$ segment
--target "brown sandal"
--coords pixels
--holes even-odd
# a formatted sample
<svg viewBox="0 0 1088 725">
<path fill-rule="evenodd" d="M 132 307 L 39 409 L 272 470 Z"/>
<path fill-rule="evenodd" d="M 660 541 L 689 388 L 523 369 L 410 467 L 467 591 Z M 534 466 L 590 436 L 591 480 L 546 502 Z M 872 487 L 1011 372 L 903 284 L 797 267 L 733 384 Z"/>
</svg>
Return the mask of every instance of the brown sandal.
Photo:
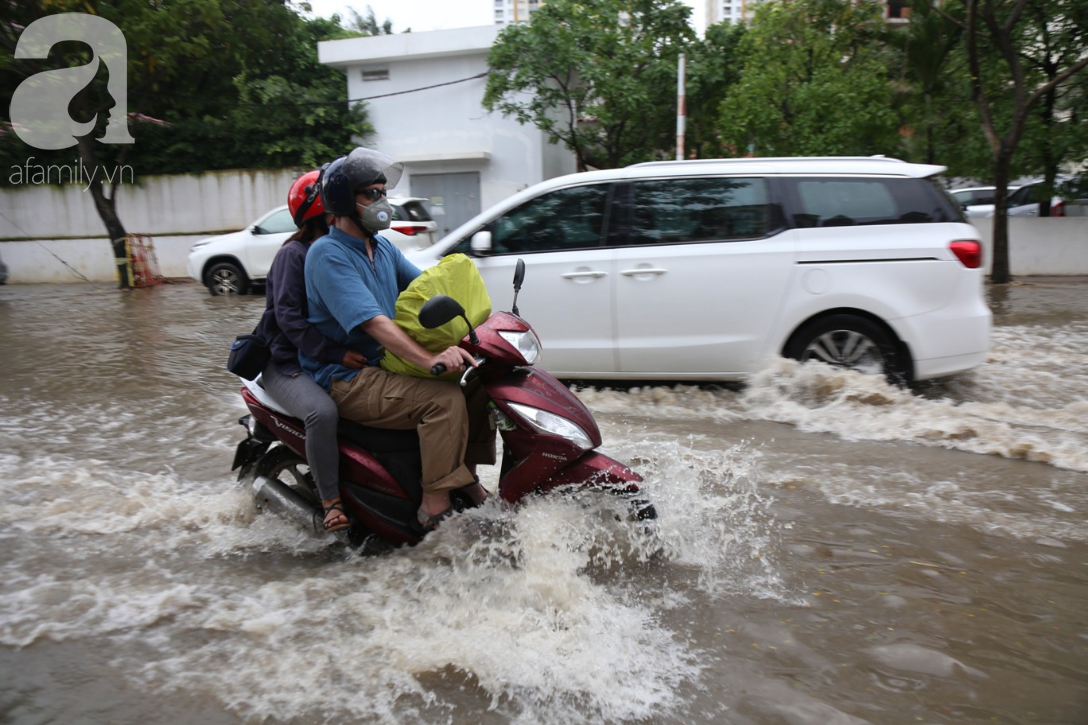
<svg viewBox="0 0 1088 725">
<path fill-rule="evenodd" d="M 420 526 L 425 533 L 432 531 L 437 528 L 442 521 L 456 513 L 455 508 L 451 506 L 441 512 L 433 515 L 425 511 L 422 507 L 417 510 L 417 520 Z"/>
<path fill-rule="evenodd" d="M 325 533 L 332 533 L 352 527 L 341 501 L 338 500 L 329 506 L 324 508 L 324 513 L 323 526 Z M 336 516 L 330 519 L 330 513 L 337 512 Z M 334 523 L 340 519 L 343 519 L 343 523 Z"/>
</svg>

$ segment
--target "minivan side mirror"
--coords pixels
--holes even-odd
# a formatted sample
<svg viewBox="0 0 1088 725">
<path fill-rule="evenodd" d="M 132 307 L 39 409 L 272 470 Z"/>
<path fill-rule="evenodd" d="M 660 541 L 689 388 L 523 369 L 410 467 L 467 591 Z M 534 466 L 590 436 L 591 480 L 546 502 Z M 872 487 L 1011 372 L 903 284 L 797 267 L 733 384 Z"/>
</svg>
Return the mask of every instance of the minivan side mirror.
<svg viewBox="0 0 1088 725">
<path fill-rule="evenodd" d="M 478 255 L 485 256 L 490 254 L 492 249 L 492 235 L 490 231 L 479 231 L 474 234 L 471 239 L 470 246 L 472 252 Z"/>
</svg>

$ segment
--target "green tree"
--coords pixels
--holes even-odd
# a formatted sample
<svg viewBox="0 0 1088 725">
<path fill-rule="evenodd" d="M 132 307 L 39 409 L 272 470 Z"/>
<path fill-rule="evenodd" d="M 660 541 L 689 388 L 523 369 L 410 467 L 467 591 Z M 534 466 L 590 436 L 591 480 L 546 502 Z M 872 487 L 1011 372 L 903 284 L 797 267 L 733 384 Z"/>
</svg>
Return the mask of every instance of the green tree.
<svg viewBox="0 0 1088 725">
<path fill-rule="evenodd" d="M 485 108 L 516 118 L 521 124 L 532 124 L 547 133 L 551 143 L 562 143 L 576 155 L 579 168 L 620 166 L 670 154 L 675 141 L 675 104 L 678 55 L 695 39 L 688 21 L 690 9 L 675 0 L 552 0 L 535 12 L 529 25 L 510 25 L 500 34 L 489 55 L 490 74 L 484 99 Z"/>
<path fill-rule="evenodd" d="M 687 157 L 704 158 L 718 158 L 730 155 L 722 140 L 719 124 L 719 112 L 722 102 L 741 78 L 741 57 L 738 49 L 747 27 L 742 24 L 720 23 L 708 27 L 704 37 L 692 44 L 687 52 L 686 107 L 686 135 L 685 148 Z"/>
<path fill-rule="evenodd" d="M 113 246 L 122 286 L 129 286 L 125 261 L 125 227 L 116 210 L 116 194 L 123 177 L 118 168 L 133 168 L 137 174 L 200 171 L 228 168 L 314 165 L 351 148 L 352 134 L 364 136 L 371 131 L 360 108 L 347 108 L 342 74 L 317 62 L 316 42 L 352 34 L 332 20 L 304 21 L 281 0 L 73 0 L 7 0 L 5 21 L 0 27 L 0 90 L 8 99 L 25 78 L 45 70 L 86 66 L 92 59 L 87 45 L 73 41 L 57 43 L 46 60 L 17 60 L 12 56 L 24 27 L 44 16 L 67 12 L 89 13 L 109 20 L 121 30 L 127 43 L 127 124 L 136 144 L 99 144 L 111 109 L 119 103 L 108 91 L 108 71 L 102 63 L 92 81 L 76 94 L 68 109 L 76 122 L 97 119 L 97 126 L 73 148 L 44 152 L 26 145 L 13 133 L 0 133 L 0 159 L 10 168 L 35 156 L 40 164 L 81 166 L 87 169 L 113 169 L 112 181 L 104 181 L 105 173 L 91 176 L 88 188 Z M 2 183 L 14 183 L 11 174 L 3 174 Z"/>
<path fill-rule="evenodd" d="M 889 34 L 889 43 L 899 51 L 897 98 L 904 126 L 910 129 L 907 139 L 908 157 L 915 161 L 932 164 L 948 163 L 948 154 L 963 148 L 964 140 L 977 139 L 977 119 L 970 109 L 970 100 L 961 81 L 966 75 L 966 57 L 963 53 L 963 33 L 960 26 L 927 3 L 918 3 L 912 10 L 909 25 L 901 31 Z"/>
<path fill-rule="evenodd" d="M 887 65 L 889 59 L 880 4 L 871 0 L 796 0 L 761 4 L 739 46 L 743 61 L 742 75 L 722 105 L 720 123 L 723 140 L 732 146 L 735 155 L 782 156 L 896 153 L 901 146 L 898 135 L 899 123 L 893 104 Z"/>
<path fill-rule="evenodd" d="M 235 72 L 219 79 L 215 96 L 207 102 L 189 97 L 161 99 L 170 102 L 160 116 L 170 124 L 148 127 L 139 146 L 141 167 L 155 169 L 157 173 L 177 173 L 238 168 L 280 168 L 290 166 L 316 167 L 353 147 L 353 137 L 365 137 L 373 132 L 361 104 L 347 105 L 344 74 L 317 61 L 317 44 L 322 41 L 358 36 L 359 32 L 347 30 L 339 24 L 339 18 L 304 20 L 296 16 L 283 36 L 262 54 L 246 53 L 240 57 Z"/>
<path fill-rule="evenodd" d="M 393 33 L 392 22 L 387 18 L 383 23 L 379 25 L 372 7 L 368 5 L 366 9 L 367 11 L 365 16 L 361 14 L 353 8 L 348 9 L 351 16 L 345 27 L 349 30 L 357 33 L 363 36 L 369 36 L 388 35 Z"/>
<path fill-rule="evenodd" d="M 1082 161 L 1088 151 L 1088 71 L 1083 70 L 1065 82 L 1050 85 L 1029 116 L 1023 138 L 1018 148 L 1019 162 L 1027 167 L 1027 173 L 1044 176 L 1046 192 L 1059 192 L 1057 178 L 1062 166 L 1071 161 Z M 1088 17 L 1069 17 L 1073 7 L 1054 7 L 1052 3 L 1031 2 L 1024 13 L 1033 16 L 1029 24 L 1038 31 L 1038 37 L 1021 54 L 1026 69 L 1038 77 L 1041 83 L 1051 84 L 1060 73 L 1078 60 L 1088 46 Z M 1050 216 L 1050 204 L 1040 204 L 1040 216 Z"/>
<path fill-rule="evenodd" d="M 1043 125 L 1060 122 L 1060 116 L 1047 108 L 1057 109 L 1057 99 L 1068 86 L 1076 89 L 1068 98 L 1082 97 L 1088 58 L 1084 43 L 1087 20 L 1082 0 L 964 0 L 964 19 L 971 89 L 981 120 L 982 132 L 990 149 L 995 190 L 995 214 L 993 234 L 994 257 L 991 278 L 994 283 L 1010 282 L 1008 251 L 1007 190 L 1013 172 L 1015 155 L 1035 113 Z M 1047 161 L 1053 164 L 1066 141 L 1048 145 L 1051 156 Z M 1084 133 L 1077 127 L 1072 136 Z"/>
</svg>

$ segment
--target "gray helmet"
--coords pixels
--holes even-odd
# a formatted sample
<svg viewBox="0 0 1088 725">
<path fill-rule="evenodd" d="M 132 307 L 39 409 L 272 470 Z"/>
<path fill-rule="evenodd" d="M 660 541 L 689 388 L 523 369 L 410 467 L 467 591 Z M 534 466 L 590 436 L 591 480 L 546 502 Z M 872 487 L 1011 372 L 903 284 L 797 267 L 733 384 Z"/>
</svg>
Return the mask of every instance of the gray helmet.
<svg viewBox="0 0 1088 725">
<path fill-rule="evenodd" d="M 377 183 L 385 183 L 387 189 L 394 188 L 399 181 L 403 172 L 403 164 L 396 162 L 387 155 L 375 150 L 358 147 L 345 156 L 334 160 L 324 170 L 321 180 L 321 199 L 326 211 L 337 216 L 354 216 L 356 213 L 355 190 Z"/>
</svg>

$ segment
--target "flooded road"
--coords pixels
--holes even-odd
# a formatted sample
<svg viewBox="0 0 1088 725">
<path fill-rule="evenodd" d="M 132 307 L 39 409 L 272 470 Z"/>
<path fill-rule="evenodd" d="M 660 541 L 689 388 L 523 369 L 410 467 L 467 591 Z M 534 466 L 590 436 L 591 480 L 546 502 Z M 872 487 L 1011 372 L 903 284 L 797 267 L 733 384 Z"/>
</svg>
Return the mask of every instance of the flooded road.
<svg viewBox="0 0 1088 725">
<path fill-rule="evenodd" d="M 0 723 L 718 723 L 764 725 L 950 723 L 1085 724 L 1088 710 L 1088 280 L 1045 280 L 989 290 L 996 325 L 989 362 L 972 373 L 905 392 L 864 376 L 777 360 L 744 387 L 651 386 L 578 390 L 601 424 L 605 451 L 641 471 L 661 517 L 655 541 L 615 522 L 598 496 L 550 496 L 505 511 L 495 503 L 460 517 L 414 548 L 364 558 L 257 510 L 229 470 L 245 409 L 223 364 L 232 336 L 252 328 L 264 303 L 259 297 L 213 298 L 194 283 L 126 293 L 84 285 L 0 286 Z"/>
</svg>

